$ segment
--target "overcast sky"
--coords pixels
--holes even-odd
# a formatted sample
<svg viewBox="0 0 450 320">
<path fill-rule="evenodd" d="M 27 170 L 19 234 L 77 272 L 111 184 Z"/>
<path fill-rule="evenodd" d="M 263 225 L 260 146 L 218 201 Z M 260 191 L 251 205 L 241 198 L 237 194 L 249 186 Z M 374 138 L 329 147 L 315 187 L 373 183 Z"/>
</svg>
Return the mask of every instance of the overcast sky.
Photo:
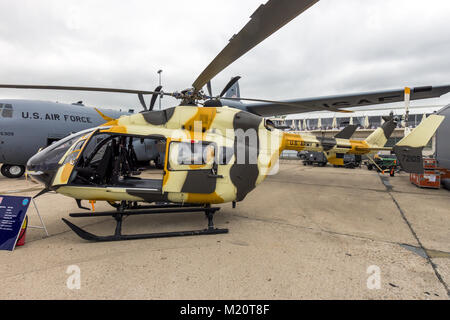
<svg viewBox="0 0 450 320">
<path fill-rule="evenodd" d="M 181 90 L 190 86 L 197 76 L 222 49 L 233 34 L 237 33 L 248 21 L 250 16 L 263 0 L 197 0 L 193 1 L 111 0 L 0 0 L 0 83 L 100 86 L 151 90 L 158 85 L 157 70 L 163 69 L 162 80 L 165 91 Z M 213 93 L 218 94 L 231 76 L 240 75 L 241 95 L 245 97 L 273 99 L 287 99 L 416 86 L 450 84 L 450 1 L 446 0 L 321 0 L 222 72 L 212 81 Z M 0 89 L 0 98 L 26 98 L 65 102 L 84 101 L 87 105 L 105 107 L 141 108 L 136 95 L 80 92 L 10 90 Z M 419 102 L 415 105 L 450 103 L 450 93 L 442 98 Z M 163 99 L 163 107 L 173 106 L 177 101 L 167 97 Z"/>
</svg>

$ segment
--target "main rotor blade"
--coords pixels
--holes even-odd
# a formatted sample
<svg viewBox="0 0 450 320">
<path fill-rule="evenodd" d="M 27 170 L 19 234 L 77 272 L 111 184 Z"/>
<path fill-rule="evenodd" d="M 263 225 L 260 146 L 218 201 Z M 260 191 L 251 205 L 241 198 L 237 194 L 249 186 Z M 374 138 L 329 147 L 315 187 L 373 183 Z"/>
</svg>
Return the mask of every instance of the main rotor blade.
<svg viewBox="0 0 450 320">
<path fill-rule="evenodd" d="M 144 110 L 146 111 L 148 110 L 143 96 L 142 93 L 138 93 L 138 97 L 141 104 Z"/>
<path fill-rule="evenodd" d="M 155 92 L 152 96 L 149 108 L 150 111 L 153 110 L 154 105 L 159 94 L 162 88 L 162 86 L 160 85 L 155 88 Z"/>
<path fill-rule="evenodd" d="M 239 32 L 231 38 L 228 44 L 205 69 L 194 82 L 193 86 L 196 91 L 200 91 L 205 84 L 220 72 L 247 52 L 290 21 L 320 0 L 270 0 L 265 4 L 261 5 L 251 16 L 251 20 Z"/>
<path fill-rule="evenodd" d="M 301 107 L 304 109 L 312 108 L 311 112 L 312 111 L 317 111 L 317 107 L 310 107 L 306 105 L 303 105 L 299 103 L 286 102 L 282 101 L 277 101 L 261 99 L 245 98 L 230 98 L 226 97 L 228 98 L 223 98 L 223 100 L 244 101 L 264 102 L 267 103 L 283 105 L 297 107 Z M 339 112 L 344 113 L 353 113 L 353 111 L 339 109 L 334 107 L 330 107 L 328 108 L 324 106 L 320 108 L 327 111 Z"/>
<path fill-rule="evenodd" d="M 143 94 L 141 95 L 152 94 L 156 92 L 154 91 L 139 90 L 129 89 L 110 88 L 90 87 L 66 86 L 39 85 L 28 85 L 6 84 L 0 84 L 0 88 L 26 89 L 57 90 L 85 91 L 107 92 L 118 93 Z M 173 93 L 157 93 L 166 95 L 173 96 Z"/>
<path fill-rule="evenodd" d="M 207 88 L 209 96 L 212 96 L 212 90 L 211 81 L 208 81 L 207 84 Z"/>
</svg>

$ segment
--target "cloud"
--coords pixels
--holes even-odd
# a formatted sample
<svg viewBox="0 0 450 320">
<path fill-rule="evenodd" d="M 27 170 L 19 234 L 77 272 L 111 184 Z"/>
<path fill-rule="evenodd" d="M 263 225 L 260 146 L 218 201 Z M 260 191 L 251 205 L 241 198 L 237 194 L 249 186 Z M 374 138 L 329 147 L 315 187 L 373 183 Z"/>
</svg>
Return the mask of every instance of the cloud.
<svg viewBox="0 0 450 320">
<path fill-rule="evenodd" d="M 243 27 L 262 0 L 194 1 L 177 1 L 61 0 L 17 0 L 0 3 L 0 9 L 3 14 L 0 23 L 0 83 L 17 83 L 98 86 L 144 89 L 153 89 L 158 83 L 157 70 L 163 69 L 162 78 L 165 91 L 180 90 L 189 87 L 197 76 L 227 43 L 230 37 Z M 431 0 L 425 7 L 420 0 L 350 0 L 344 1 L 322 0 L 241 58 L 213 79 L 213 90 L 217 94 L 232 76 L 241 74 L 241 95 L 254 98 L 284 99 L 397 88 L 407 85 L 412 86 L 450 84 L 450 30 L 447 26 L 450 4 L 447 0 Z M 132 95 L 77 92 L 2 90 L 0 94 L 3 98 L 13 97 L 68 102 L 83 100 L 88 105 L 108 107 L 126 107 L 139 109 L 138 98 Z M 450 103 L 450 94 L 442 98 L 419 103 Z M 168 107 L 177 103 L 173 98 L 163 98 L 163 106 Z"/>
</svg>

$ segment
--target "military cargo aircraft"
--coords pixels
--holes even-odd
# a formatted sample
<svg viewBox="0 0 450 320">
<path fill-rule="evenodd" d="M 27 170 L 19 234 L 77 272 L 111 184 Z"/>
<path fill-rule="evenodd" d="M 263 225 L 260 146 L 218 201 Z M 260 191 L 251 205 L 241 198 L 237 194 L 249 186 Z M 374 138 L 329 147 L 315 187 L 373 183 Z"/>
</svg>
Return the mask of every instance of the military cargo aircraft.
<svg viewBox="0 0 450 320">
<path fill-rule="evenodd" d="M 381 146 L 385 143 L 389 124 L 377 131 L 364 141 L 337 138 L 331 139 L 320 139 L 314 136 L 291 133 L 278 130 L 271 121 L 262 117 L 276 112 L 285 113 L 320 110 L 348 112 L 349 103 L 339 103 L 340 97 L 296 100 L 292 101 L 275 101 L 249 98 L 227 97 L 226 101 L 255 101 L 259 103 L 245 106 L 245 111 L 235 106 L 223 106 L 222 93 L 237 82 L 238 78 L 233 78 L 219 96 L 212 96 L 210 80 L 237 59 L 291 20 L 317 2 L 319 0 L 270 0 L 265 4 L 260 6 L 240 32 L 232 37 L 229 43 L 195 80 L 190 88 L 178 92 L 146 91 L 100 88 L 77 87 L 77 90 L 135 93 L 141 98 L 146 94 L 166 95 L 181 100 L 180 105 L 160 111 L 146 111 L 133 115 L 112 119 L 102 126 L 72 135 L 38 152 L 27 162 L 27 171 L 30 176 L 43 184 L 44 188 L 39 195 L 49 191 L 54 191 L 76 199 L 81 208 L 81 200 L 106 201 L 118 210 L 111 212 L 70 214 L 74 217 L 114 216 L 116 222 L 116 232 L 110 236 L 97 236 L 82 229 L 65 219 L 65 223 L 82 238 L 95 241 L 106 241 L 223 233 L 229 230 L 214 228 L 213 215 L 220 208 L 210 206 L 215 204 L 241 201 L 275 169 L 282 150 L 295 150 L 328 151 L 336 153 L 363 154 L 388 149 Z M 204 212 L 208 219 L 208 229 L 131 235 L 123 235 L 121 231 L 123 216 L 139 214 L 170 213 L 171 212 Z M 443 116 L 431 115 L 393 148 L 406 171 L 423 172 L 421 151 L 443 120 Z M 135 164 L 134 140 L 157 139 L 164 142 L 165 148 L 164 169 L 158 173 L 142 171 Z M 74 87 L 50 86 L 11 85 L 18 88 L 74 90 Z M 438 91 L 448 92 L 448 88 L 431 88 L 419 88 L 416 93 L 417 97 Z M 365 101 L 360 100 L 361 95 L 354 95 L 356 105 L 370 102 L 370 93 Z M 202 92 L 205 85 L 210 95 Z M 403 93 L 401 89 L 398 94 L 401 100 Z"/>
</svg>

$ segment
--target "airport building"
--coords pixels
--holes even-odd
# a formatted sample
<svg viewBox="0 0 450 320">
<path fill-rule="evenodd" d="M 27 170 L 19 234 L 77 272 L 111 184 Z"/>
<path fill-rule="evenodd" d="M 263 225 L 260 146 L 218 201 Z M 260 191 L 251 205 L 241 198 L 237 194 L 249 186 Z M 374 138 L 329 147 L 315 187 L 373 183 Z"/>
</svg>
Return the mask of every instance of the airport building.
<svg viewBox="0 0 450 320">
<path fill-rule="evenodd" d="M 313 134 L 317 136 L 332 137 L 349 124 L 359 125 L 352 138 L 356 140 L 362 140 L 368 137 L 374 130 L 382 125 L 384 121 L 382 117 L 387 116 L 391 113 L 402 119 L 405 113 L 405 107 L 382 107 L 368 109 L 363 107 L 354 109 L 355 111 L 351 113 L 343 113 L 322 111 L 289 115 L 282 117 L 274 117 L 270 119 L 278 126 L 289 128 L 283 130 L 288 131 Z M 444 106 L 439 105 L 433 106 L 410 106 L 407 126 L 412 129 L 421 123 L 422 120 L 431 114 L 439 112 Z M 404 121 L 398 123 L 398 125 L 389 139 L 386 146 L 391 147 L 404 137 Z M 434 153 L 435 139 L 434 136 L 427 148 L 424 149 L 424 154 L 429 155 Z"/>
</svg>

